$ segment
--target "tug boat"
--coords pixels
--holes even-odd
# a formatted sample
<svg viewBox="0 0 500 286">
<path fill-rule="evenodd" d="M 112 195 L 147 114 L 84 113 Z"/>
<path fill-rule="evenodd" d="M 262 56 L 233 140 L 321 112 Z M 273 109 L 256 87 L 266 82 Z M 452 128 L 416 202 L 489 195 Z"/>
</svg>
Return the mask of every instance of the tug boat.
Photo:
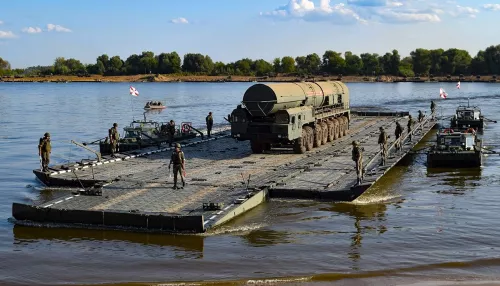
<svg viewBox="0 0 500 286">
<path fill-rule="evenodd" d="M 468 101 L 467 106 L 461 105 L 456 110 L 456 114 L 452 117 L 450 127 L 456 130 L 465 130 L 469 128 L 473 128 L 480 131 L 484 129 L 485 123 L 484 117 L 481 113 L 481 109 L 476 106 L 470 106 Z"/>
<path fill-rule="evenodd" d="M 463 168 L 480 167 L 482 164 L 482 140 L 478 139 L 476 132 L 473 128 L 469 128 L 463 131 L 455 131 L 449 127 L 448 129 L 440 130 L 436 135 L 436 143 L 427 154 L 427 166 L 431 168 L 447 167 L 456 168 Z"/>
</svg>

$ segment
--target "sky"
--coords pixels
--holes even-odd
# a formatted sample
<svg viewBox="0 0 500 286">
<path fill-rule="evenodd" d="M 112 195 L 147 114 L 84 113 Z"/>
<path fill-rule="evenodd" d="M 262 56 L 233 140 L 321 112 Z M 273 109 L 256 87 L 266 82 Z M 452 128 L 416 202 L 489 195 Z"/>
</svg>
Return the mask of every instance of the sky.
<svg viewBox="0 0 500 286">
<path fill-rule="evenodd" d="M 24 0 L 4 1 L 0 4 L 0 57 L 10 62 L 13 69 L 39 65 L 52 65 L 56 57 L 75 58 L 85 63 L 94 63 L 100 54 L 117 55 L 124 60 L 131 54 L 151 51 L 156 54 L 175 51 L 182 57 L 185 53 L 200 53 L 208 55 L 215 61 L 231 62 L 243 58 L 272 60 L 277 57 L 290 56 L 294 57 L 314 53 L 321 55 L 327 50 L 341 52 L 350 51 L 356 54 L 368 52 L 382 54 L 397 49 L 402 56 L 408 56 L 415 48 L 458 48 L 468 50 L 472 56 L 489 46 L 500 44 L 500 34 L 496 32 L 500 22 L 500 0 L 492 0 L 307 0 L 155 0 L 143 1 L 121 0 L 91 0 L 79 1 L 57 0 Z"/>
</svg>

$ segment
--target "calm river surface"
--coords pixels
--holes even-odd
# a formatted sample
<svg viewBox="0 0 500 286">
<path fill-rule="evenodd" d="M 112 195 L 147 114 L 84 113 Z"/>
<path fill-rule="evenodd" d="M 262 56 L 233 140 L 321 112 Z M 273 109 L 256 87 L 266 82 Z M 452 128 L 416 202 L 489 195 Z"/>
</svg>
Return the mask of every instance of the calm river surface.
<svg viewBox="0 0 500 286">
<path fill-rule="evenodd" d="M 195 126 L 202 126 L 207 112 L 214 112 L 215 123 L 224 123 L 223 118 L 241 101 L 244 91 L 253 83 L 142 83 L 132 84 L 141 92 L 138 98 L 128 95 L 129 83 L 0 83 L 0 284 L 47 285 L 64 284 L 170 283 L 178 281 L 228 281 L 236 283 L 298 282 L 324 285 L 337 283 L 382 285 L 465 280 L 470 282 L 500 280 L 500 155 L 485 157 L 484 167 L 477 170 L 447 170 L 429 172 L 425 165 L 425 155 L 416 155 L 405 164 L 396 168 L 372 190 L 351 203 L 330 203 L 288 200 L 271 200 L 217 230 L 201 235 L 158 235 L 108 231 L 29 228 L 16 226 L 10 221 L 12 202 L 28 203 L 32 201 L 52 197 L 55 191 L 44 191 L 35 179 L 32 169 L 39 168 L 37 149 L 38 139 L 46 132 L 51 132 L 53 143 L 52 163 L 86 158 L 90 155 L 69 144 L 69 140 L 90 141 L 104 137 L 114 121 L 122 128 L 133 118 L 141 118 L 144 104 L 149 100 L 163 100 L 168 107 L 163 112 L 147 115 L 152 119 L 163 121 L 175 119 L 177 123 L 189 120 Z M 430 99 L 436 99 L 440 114 L 451 115 L 457 105 L 471 99 L 471 103 L 479 105 L 487 118 L 500 120 L 500 84 L 476 83 L 462 83 L 462 90 L 455 90 L 455 83 L 349 83 L 352 106 L 382 106 L 397 110 L 409 110 L 415 117 L 419 108 L 429 113 Z M 484 143 L 499 152 L 500 125 L 490 123 L 484 133 Z M 446 101 L 439 98 L 440 86 L 450 94 Z"/>
</svg>

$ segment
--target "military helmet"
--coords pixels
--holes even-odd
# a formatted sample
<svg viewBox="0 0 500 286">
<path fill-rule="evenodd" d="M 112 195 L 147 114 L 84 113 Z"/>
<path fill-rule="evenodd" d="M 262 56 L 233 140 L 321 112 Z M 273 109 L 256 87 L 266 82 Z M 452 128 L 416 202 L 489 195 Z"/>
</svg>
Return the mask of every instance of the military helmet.
<svg viewBox="0 0 500 286">
<path fill-rule="evenodd" d="M 353 142 L 352 140 L 352 145 L 354 146 L 358 145 L 358 142 L 354 140 Z"/>
<path fill-rule="evenodd" d="M 113 123 L 113 127 L 117 127 L 119 125 L 117 123 Z"/>
<path fill-rule="evenodd" d="M 46 137 L 50 137 L 50 133 L 47 132 L 43 135 Z"/>
<path fill-rule="evenodd" d="M 175 146 L 177 148 L 181 148 L 181 145 L 178 143 L 176 143 Z"/>
</svg>

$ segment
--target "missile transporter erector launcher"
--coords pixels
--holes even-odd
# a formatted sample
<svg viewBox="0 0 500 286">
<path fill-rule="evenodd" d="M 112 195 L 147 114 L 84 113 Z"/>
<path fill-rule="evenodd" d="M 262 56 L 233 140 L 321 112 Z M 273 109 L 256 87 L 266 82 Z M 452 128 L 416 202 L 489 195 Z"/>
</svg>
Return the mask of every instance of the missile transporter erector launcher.
<svg viewBox="0 0 500 286">
<path fill-rule="evenodd" d="M 327 143 L 346 135 L 348 131 L 350 118 L 349 99 L 349 92 L 347 86 L 339 81 L 328 81 L 324 82 L 310 82 L 288 83 L 256 84 L 247 89 L 243 97 L 242 104 L 237 106 L 233 111 L 230 118 L 232 137 L 241 141 L 250 140 L 252 151 L 257 154 L 274 147 L 281 147 L 288 146 L 293 147 L 294 152 L 300 154 Z"/>
</svg>

